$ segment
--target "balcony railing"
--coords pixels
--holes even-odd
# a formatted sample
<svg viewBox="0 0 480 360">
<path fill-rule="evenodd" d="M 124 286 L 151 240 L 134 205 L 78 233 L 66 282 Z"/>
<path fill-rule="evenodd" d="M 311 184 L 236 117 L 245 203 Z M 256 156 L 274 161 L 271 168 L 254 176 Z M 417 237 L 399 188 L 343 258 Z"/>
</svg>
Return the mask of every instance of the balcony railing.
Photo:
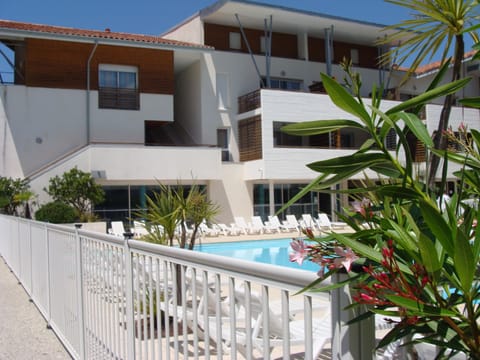
<svg viewBox="0 0 480 360">
<path fill-rule="evenodd" d="M 72 228 L 0 215 L 0 253 L 74 359 L 112 358 L 117 359 L 186 359 L 201 353 L 204 359 L 238 358 L 241 353 L 246 359 L 259 358 L 290 358 L 292 354 L 301 354 L 302 358 L 313 359 L 315 354 L 332 335 L 333 328 L 332 353 L 333 358 L 357 357 L 354 341 L 350 341 L 353 329 L 362 336 L 362 347 L 368 356 L 360 355 L 363 359 L 372 358 L 374 345 L 373 332 L 369 343 L 367 333 L 360 327 L 364 322 L 346 326 L 341 314 L 344 301 L 336 296 L 346 290 L 333 291 L 331 304 L 326 293 L 296 293 L 317 276 L 309 272 L 250 262 L 116 237 Z"/>
<path fill-rule="evenodd" d="M 238 100 L 238 112 L 239 114 L 254 110 L 261 107 L 261 98 L 260 93 L 261 95 L 260 89 L 259 89 L 245 95 L 239 97 Z"/>
<path fill-rule="evenodd" d="M 99 96 L 99 108 L 115 109 L 132 110 L 139 110 L 140 106 L 139 101 L 139 93 L 138 89 L 119 88 L 101 87 L 98 92 Z"/>
</svg>

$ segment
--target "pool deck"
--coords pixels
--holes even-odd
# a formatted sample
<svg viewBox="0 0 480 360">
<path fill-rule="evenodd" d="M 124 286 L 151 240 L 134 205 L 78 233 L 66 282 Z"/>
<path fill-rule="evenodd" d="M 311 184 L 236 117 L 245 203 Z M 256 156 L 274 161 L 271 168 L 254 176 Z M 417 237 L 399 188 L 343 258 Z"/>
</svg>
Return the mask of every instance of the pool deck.
<svg viewBox="0 0 480 360">
<path fill-rule="evenodd" d="M 202 236 L 200 241 L 203 243 L 231 242 L 241 241 L 258 240 L 283 239 L 288 238 L 292 239 L 300 237 L 303 238 L 306 236 L 302 233 L 297 231 L 291 231 L 287 232 L 278 232 L 258 234 L 250 234 L 230 235 L 208 236 Z M 347 227 L 340 229 L 336 229 L 333 231 L 340 233 L 345 233 L 352 232 L 352 228 Z M 321 231 L 321 233 L 317 230 L 313 233 L 317 236 L 327 235 L 328 231 Z"/>
</svg>

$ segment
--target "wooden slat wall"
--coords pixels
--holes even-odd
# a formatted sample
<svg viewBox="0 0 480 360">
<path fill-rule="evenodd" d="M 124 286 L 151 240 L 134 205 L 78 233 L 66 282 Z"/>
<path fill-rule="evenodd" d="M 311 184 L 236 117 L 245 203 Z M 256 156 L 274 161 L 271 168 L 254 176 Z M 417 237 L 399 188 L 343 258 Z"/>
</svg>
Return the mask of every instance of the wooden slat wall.
<svg viewBox="0 0 480 360">
<path fill-rule="evenodd" d="M 207 23 L 204 25 L 205 35 L 205 44 L 214 47 L 218 50 L 234 51 L 249 52 L 246 45 L 242 38 L 242 50 L 231 50 L 229 44 L 229 33 L 234 32 L 241 33 L 240 28 Z M 296 59 L 298 56 L 297 39 L 296 35 L 274 32 L 272 35 L 272 56 L 279 57 Z M 261 54 L 261 37 L 265 35 L 264 30 L 259 30 L 243 28 L 253 53 L 256 54 Z"/>
<path fill-rule="evenodd" d="M 262 147 L 261 116 L 257 116 L 242 120 L 238 122 L 239 134 L 239 145 L 240 161 L 248 161 L 260 159 L 263 157 Z"/>
<path fill-rule="evenodd" d="M 358 49 L 359 57 L 359 62 L 358 66 L 368 68 L 378 68 L 378 49 L 374 46 L 367 46 L 356 44 L 335 41 L 333 42 L 334 52 L 334 63 L 340 63 L 344 58 L 350 59 L 351 55 L 350 50 L 353 49 Z"/>
<path fill-rule="evenodd" d="M 87 89 L 87 62 L 94 45 L 90 44 L 39 39 L 27 39 L 24 65 L 25 71 L 25 85 L 30 86 L 73 89 Z M 137 66 L 139 72 L 138 76 L 140 93 L 174 94 L 174 74 L 173 51 L 118 46 L 98 45 L 91 63 L 91 89 L 98 89 L 98 64 L 105 64 Z"/>
</svg>

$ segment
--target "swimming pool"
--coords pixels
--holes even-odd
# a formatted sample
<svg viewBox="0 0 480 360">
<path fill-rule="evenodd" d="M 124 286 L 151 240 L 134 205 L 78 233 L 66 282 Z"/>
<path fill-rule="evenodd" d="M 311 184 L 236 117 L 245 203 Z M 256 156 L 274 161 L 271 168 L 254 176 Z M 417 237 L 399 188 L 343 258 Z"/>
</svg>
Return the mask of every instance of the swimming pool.
<svg viewBox="0 0 480 360">
<path fill-rule="evenodd" d="M 293 251 L 290 247 L 291 238 L 284 239 L 247 241 L 201 244 L 196 245 L 194 250 L 202 252 L 236 258 L 244 260 L 259 262 L 292 268 L 317 272 L 320 269 L 318 265 L 309 261 L 305 261 L 301 266 L 294 262 L 289 262 L 289 253 Z"/>
</svg>

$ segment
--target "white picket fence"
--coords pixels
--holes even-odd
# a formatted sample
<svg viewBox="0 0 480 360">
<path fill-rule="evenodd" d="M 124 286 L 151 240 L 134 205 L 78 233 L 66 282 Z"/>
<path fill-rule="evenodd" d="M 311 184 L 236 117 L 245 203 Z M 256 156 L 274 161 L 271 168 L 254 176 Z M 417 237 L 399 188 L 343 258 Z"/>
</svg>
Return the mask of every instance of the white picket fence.
<svg viewBox="0 0 480 360">
<path fill-rule="evenodd" d="M 340 308 L 344 295 L 337 293 L 334 302 L 330 303 L 330 295 L 323 293 L 296 293 L 316 278 L 315 274 L 305 271 L 255 263 L 219 256 L 118 238 L 108 235 L 2 215 L 0 219 L 0 253 L 49 324 L 75 359 L 215 359 L 292 358 L 294 353 L 298 358 L 313 359 L 318 348 L 332 348 L 332 358 L 355 359 L 362 351 L 373 358 L 373 330 L 362 330 L 345 326 L 345 319 Z"/>
</svg>

